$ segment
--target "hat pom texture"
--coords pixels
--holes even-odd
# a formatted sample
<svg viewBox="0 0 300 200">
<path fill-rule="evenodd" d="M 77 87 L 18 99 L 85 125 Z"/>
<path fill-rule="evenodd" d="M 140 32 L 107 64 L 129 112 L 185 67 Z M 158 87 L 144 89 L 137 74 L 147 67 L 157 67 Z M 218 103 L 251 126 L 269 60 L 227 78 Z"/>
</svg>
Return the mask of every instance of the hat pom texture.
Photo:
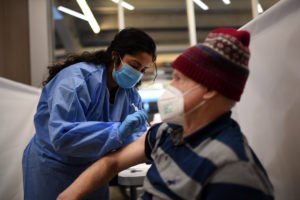
<svg viewBox="0 0 300 200">
<path fill-rule="evenodd" d="M 179 56 L 176 59 L 172 64 L 173 68 L 178 70 L 186 76 L 210 89 L 217 91 L 228 98 L 237 101 L 239 101 L 244 89 L 247 78 L 249 74 L 248 65 L 250 54 L 249 48 L 248 48 L 250 40 L 250 33 L 246 31 L 239 31 L 233 28 L 219 28 L 211 32 L 207 37 L 204 42 L 191 47 L 186 50 Z"/>
</svg>

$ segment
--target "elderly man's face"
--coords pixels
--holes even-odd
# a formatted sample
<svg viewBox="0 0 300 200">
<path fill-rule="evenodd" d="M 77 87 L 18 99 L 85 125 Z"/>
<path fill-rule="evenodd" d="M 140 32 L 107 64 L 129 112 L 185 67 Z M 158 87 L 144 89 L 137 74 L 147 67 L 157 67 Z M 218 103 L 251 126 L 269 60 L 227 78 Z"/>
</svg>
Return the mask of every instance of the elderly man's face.
<svg viewBox="0 0 300 200">
<path fill-rule="evenodd" d="M 200 102 L 203 101 L 203 95 L 207 92 L 207 88 L 189 78 L 183 74 L 179 71 L 175 69 L 174 68 L 173 77 L 173 78 L 170 84 L 171 85 L 176 88 L 180 90 L 183 93 L 194 87 L 198 85 L 200 85 L 200 87 L 198 88 L 196 88 L 184 96 L 184 111 L 186 112 L 188 111 Z"/>
</svg>

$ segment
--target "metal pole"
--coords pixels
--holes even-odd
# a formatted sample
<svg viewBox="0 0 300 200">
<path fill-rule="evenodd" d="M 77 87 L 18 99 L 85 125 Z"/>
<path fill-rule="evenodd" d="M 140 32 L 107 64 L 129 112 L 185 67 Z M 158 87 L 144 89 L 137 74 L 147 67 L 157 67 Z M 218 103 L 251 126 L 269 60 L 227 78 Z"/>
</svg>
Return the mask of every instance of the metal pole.
<svg viewBox="0 0 300 200">
<path fill-rule="evenodd" d="M 137 191 L 135 186 L 130 186 L 130 200 L 136 200 L 137 198 Z"/>
<path fill-rule="evenodd" d="M 186 0 L 187 13 L 188 19 L 188 25 L 189 35 L 190 45 L 192 46 L 196 44 L 197 44 L 196 32 L 195 15 L 193 0 Z"/>
<path fill-rule="evenodd" d="M 252 10 L 252 17 L 254 18 L 258 16 L 258 0 L 251 0 Z"/>
<path fill-rule="evenodd" d="M 122 5 L 123 0 L 119 0 L 118 5 L 118 25 L 119 31 L 120 31 L 125 28 L 124 12 L 124 9 Z"/>
</svg>

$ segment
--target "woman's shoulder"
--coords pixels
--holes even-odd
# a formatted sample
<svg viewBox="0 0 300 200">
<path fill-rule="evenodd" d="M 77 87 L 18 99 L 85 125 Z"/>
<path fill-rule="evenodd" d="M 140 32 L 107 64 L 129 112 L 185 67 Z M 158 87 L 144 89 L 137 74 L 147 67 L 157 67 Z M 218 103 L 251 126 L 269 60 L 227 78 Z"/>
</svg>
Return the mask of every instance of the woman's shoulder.
<svg viewBox="0 0 300 200">
<path fill-rule="evenodd" d="M 103 73 L 103 71 L 107 68 L 103 65 L 98 65 L 91 63 L 84 62 L 80 62 L 69 66 L 69 67 L 66 68 L 66 71 L 84 76 L 84 77 L 94 73 Z"/>
<path fill-rule="evenodd" d="M 140 101 L 141 101 L 141 97 L 138 91 L 136 91 L 138 90 L 134 88 L 130 88 L 128 89 L 124 89 L 125 93 L 129 94 L 129 98 L 130 96 L 134 101 L 136 103 Z"/>
<path fill-rule="evenodd" d="M 76 63 L 65 68 L 58 73 L 56 77 L 55 77 L 49 82 L 48 87 L 52 87 L 55 85 L 59 84 L 60 86 L 67 85 L 70 87 L 79 87 L 86 82 L 91 79 L 93 83 L 100 82 L 102 82 L 103 76 L 102 76 L 105 69 L 105 66 L 92 64 L 83 62 L 79 62 L 81 63 Z"/>
<path fill-rule="evenodd" d="M 101 76 L 105 73 L 103 73 L 106 69 L 104 65 L 97 65 L 90 63 L 82 62 L 81 62 L 71 65 L 63 70 L 61 74 L 61 76 L 65 76 L 67 78 L 86 80 L 91 79 L 97 79 L 102 80 L 103 77 Z"/>
</svg>

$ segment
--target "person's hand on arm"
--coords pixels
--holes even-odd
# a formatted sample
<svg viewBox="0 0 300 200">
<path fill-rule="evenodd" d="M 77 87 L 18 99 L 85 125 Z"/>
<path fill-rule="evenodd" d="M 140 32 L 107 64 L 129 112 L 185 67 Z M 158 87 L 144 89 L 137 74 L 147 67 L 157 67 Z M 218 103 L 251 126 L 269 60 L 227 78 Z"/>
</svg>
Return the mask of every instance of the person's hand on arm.
<svg viewBox="0 0 300 200">
<path fill-rule="evenodd" d="M 57 197 L 57 200 L 79 200 L 91 192 L 104 185 L 110 181 L 118 172 L 128 168 L 137 164 L 149 161 L 146 156 L 144 152 L 145 134 L 139 138 L 139 139 L 119 150 L 105 156 L 96 162 L 87 169 L 67 188 Z"/>
<path fill-rule="evenodd" d="M 133 133 L 136 131 L 134 130 L 145 124 L 148 119 L 148 117 L 146 113 L 142 110 L 138 110 L 132 114 L 128 115 L 125 119 L 121 124 L 118 129 L 118 133 L 120 138 L 123 140 L 128 137 Z"/>
</svg>

